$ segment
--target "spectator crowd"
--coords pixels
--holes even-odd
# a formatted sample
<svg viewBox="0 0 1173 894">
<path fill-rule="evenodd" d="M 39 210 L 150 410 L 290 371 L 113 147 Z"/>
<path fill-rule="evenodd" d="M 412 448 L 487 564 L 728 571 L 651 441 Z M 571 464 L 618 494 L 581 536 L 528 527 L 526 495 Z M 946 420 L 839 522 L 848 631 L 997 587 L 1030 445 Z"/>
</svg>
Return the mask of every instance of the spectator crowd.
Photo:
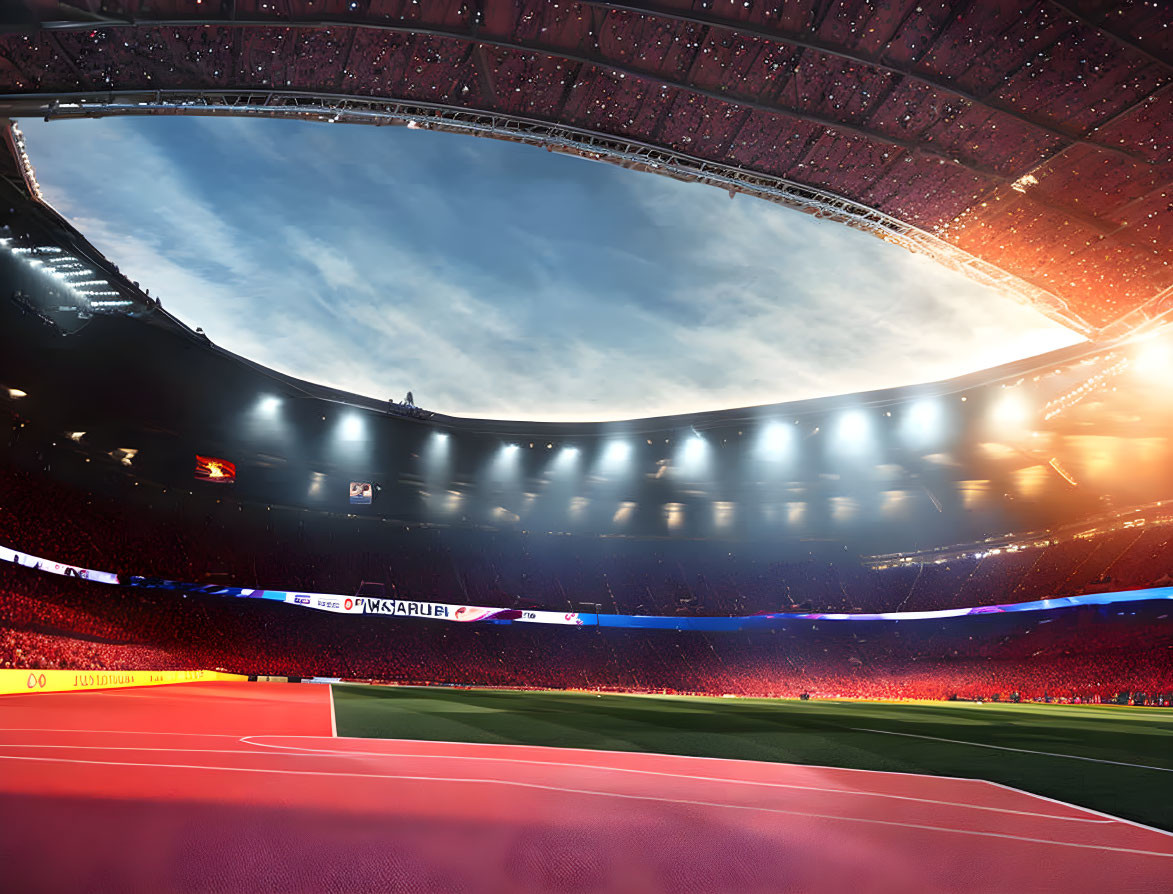
<svg viewBox="0 0 1173 894">
<path fill-rule="evenodd" d="M 456 623 L 375 616 L 339 616 L 267 601 L 108 586 L 8 565 L 0 567 L 0 667 L 109 669 L 199 667 L 254 674 L 334 676 L 400 682 L 781 696 L 799 695 L 884 698 L 1039 698 L 1095 700 L 1173 693 L 1173 623 L 1160 603 L 972 616 L 938 621 L 875 622 L 791 621 L 763 633 L 716 633 Z M 424 601 L 573 610 L 586 603 L 617 613 L 745 614 L 798 607 L 814 611 L 923 609 L 1034 599 L 1093 589 L 1167 581 L 1170 528 L 1133 529 L 1002 555 L 878 571 L 851 561 L 772 561 L 765 547 L 602 540 L 396 526 L 379 521 L 226 503 L 204 516 L 121 502 L 82 490 L 44 475 L 0 466 L 0 543 L 46 558 L 104 570 L 196 582 L 353 594 L 363 580 L 385 583 L 387 595 Z"/>
</svg>

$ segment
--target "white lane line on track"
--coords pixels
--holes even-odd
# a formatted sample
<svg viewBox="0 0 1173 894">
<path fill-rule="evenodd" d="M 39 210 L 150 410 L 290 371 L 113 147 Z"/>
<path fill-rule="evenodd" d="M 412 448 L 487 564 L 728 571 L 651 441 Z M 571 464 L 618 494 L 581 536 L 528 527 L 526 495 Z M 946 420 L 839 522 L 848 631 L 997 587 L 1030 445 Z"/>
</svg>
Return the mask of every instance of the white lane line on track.
<svg viewBox="0 0 1173 894">
<path fill-rule="evenodd" d="M 331 731 L 331 737 L 337 738 L 337 728 L 335 706 L 332 684 L 326 684 L 329 696 L 330 719 Z"/>
<path fill-rule="evenodd" d="M 652 758 L 685 761 L 705 761 L 732 764 L 746 764 L 804 768 L 810 770 L 823 770 L 840 773 L 867 774 L 967 782 L 986 781 L 973 778 L 901 771 L 884 770 L 739 758 L 638 751 L 557 746 L 531 745 L 427 739 L 404 739 L 337 736 L 341 741 L 391 741 L 483 748 L 539 748 L 570 753 L 617 755 L 632 755 Z M 242 736 L 238 734 L 137 730 L 114 730 L 31 728 L 0 728 L 0 732 L 99 733 L 126 735 L 202 736 L 231 739 L 262 747 L 296 747 L 266 745 L 248 740 L 263 738 L 325 740 L 324 736 L 286 733 L 261 733 Z M 422 686 L 414 688 L 432 688 Z"/>
<path fill-rule="evenodd" d="M 68 749 L 90 751 L 172 752 L 194 754 L 224 754 L 258 756 L 262 755 L 292 757 L 349 757 L 434 760 L 465 760 L 590 770 L 767 788 L 777 788 L 854 796 L 875 797 L 966 809 L 1025 816 L 1068 822 L 1108 824 L 1114 820 L 1058 815 L 886 793 L 731 778 L 713 777 L 628 768 L 573 763 L 464 755 L 441 755 L 320 750 L 286 751 L 263 751 L 231 749 L 175 748 L 143 746 L 119 746 L 0 743 L 0 748 L 35 749 Z"/>
<path fill-rule="evenodd" d="M 1019 836 L 1002 833 L 952 828 L 859 817 L 832 815 L 750 805 L 744 805 L 577 789 L 516 781 L 386 774 L 227 767 L 221 766 L 85 760 L 81 759 L 0 755 L 0 760 L 28 761 L 56 763 L 206 771 L 325 777 L 377 779 L 462 784 L 486 784 L 619 799 L 750 811 L 849 822 L 1012 840 L 1038 844 L 1124 853 L 1173 859 L 1173 851 L 1164 852 Z"/>
<path fill-rule="evenodd" d="M 1088 812 L 1097 816 L 1104 817 L 1108 820 L 1133 826 L 1151 832 L 1155 832 L 1168 837 L 1173 837 L 1173 831 L 1165 830 L 1124 818 L 1101 812 L 1090 808 L 1077 806 L 1061 800 L 1056 799 L 988 780 L 980 780 L 991 786 L 1004 790 L 1025 794 L 1036 799 L 1055 804 L 1070 807 Z"/>
<path fill-rule="evenodd" d="M 707 761 L 727 763 L 780 766 L 848 773 L 913 777 L 938 780 L 981 781 L 973 778 L 887 770 L 876 770 L 848 767 L 730 757 L 628 750 L 583 748 L 574 746 L 554 746 L 512 743 L 458 741 L 454 740 L 338 736 L 341 741 L 393 741 L 419 744 L 446 745 L 481 748 L 536 748 L 573 753 L 599 754 L 633 756 L 684 761 Z M 237 738 L 241 741 L 263 738 L 323 740 L 320 736 L 259 733 Z M 248 744 L 261 744 L 250 740 Z"/>
<path fill-rule="evenodd" d="M 863 728 L 850 728 L 856 731 L 861 731 L 880 734 L 907 737 L 984 748 L 1077 760 L 1164 772 L 1173 772 L 1173 768 L 1152 766 L 1062 753 L 1055 753 L 966 741 L 911 733 Z"/>
</svg>

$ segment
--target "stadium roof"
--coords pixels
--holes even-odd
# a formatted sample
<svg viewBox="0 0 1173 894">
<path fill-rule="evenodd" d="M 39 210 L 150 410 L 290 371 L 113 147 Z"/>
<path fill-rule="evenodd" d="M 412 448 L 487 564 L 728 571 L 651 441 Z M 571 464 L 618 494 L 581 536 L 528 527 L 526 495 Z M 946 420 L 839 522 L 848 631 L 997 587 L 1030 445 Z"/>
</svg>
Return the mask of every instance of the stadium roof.
<svg viewBox="0 0 1173 894">
<path fill-rule="evenodd" d="M 52 4 L 24 0 L 26 19 L 0 33 L 0 114 L 54 116 L 173 113 L 260 115 L 436 128 L 519 140 L 750 193 L 864 229 L 1010 290 L 1090 337 L 1116 336 L 1173 308 L 1173 4 L 1090 0 L 829 2 L 549 2 L 542 0 L 419 3 L 376 0 L 224 0 L 157 0 L 147 9 L 119 0 Z"/>
</svg>

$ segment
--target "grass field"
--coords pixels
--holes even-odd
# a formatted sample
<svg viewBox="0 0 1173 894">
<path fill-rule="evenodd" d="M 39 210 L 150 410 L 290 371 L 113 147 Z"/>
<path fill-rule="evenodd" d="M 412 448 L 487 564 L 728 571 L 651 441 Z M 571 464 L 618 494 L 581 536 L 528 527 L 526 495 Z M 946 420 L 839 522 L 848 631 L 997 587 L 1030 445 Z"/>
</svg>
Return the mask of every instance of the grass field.
<svg viewBox="0 0 1173 894">
<path fill-rule="evenodd" d="M 820 765 L 985 779 L 1173 831 L 1173 711 L 1097 706 L 1003 705 L 956 703 L 911 704 L 546 693 L 335 685 L 338 735 L 344 736 L 522 744 L 668 753 Z"/>
</svg>

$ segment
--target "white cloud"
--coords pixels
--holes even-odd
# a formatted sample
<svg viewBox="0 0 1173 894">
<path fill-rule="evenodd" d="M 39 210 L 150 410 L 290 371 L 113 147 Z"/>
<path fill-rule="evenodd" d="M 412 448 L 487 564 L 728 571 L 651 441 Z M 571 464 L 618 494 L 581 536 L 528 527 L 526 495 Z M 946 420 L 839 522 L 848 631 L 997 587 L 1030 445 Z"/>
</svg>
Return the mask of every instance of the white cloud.
<svg viewBox="0 0 1173 894">
<path fill-rule="evenodd" d="M 1073 343 L 1078 337 L 1009 298 L 857 231 L 717 190 L 558 157 L 529 148 L 443 135 L 255 121 L 111 120 L 26 125 L 30 147 L 50 200 L 106 253 L 183 319 L 226 348 L 292 375 L 382 398 L 413 390 L 424 404 L 446 413 L 520 418 L 611 419 L 758 404 L 944 378 Z M 85 134 L 85 165 L 78 164 L 76 145 Z"/>
</svg>

